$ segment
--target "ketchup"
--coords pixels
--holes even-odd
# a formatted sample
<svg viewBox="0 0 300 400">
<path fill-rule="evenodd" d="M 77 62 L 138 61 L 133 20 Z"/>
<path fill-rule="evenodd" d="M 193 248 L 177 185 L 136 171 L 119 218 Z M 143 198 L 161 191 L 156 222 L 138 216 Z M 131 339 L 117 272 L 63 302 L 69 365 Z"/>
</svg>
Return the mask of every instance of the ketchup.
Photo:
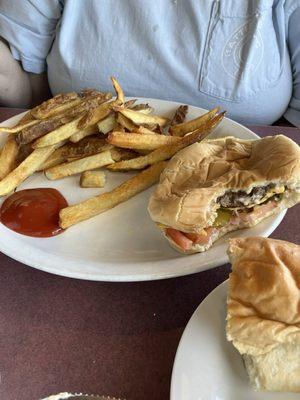
<svg viewBox="0 0 300 400">
<path fill-rule="evenodd" d="M 63 232 L 63 229 L 59 225 L 59 210 L 68 206 L 67 202 L 60 192 L 55 189 L 49 188 L 38 188 L 34 189 L 29 189 L 18 191 L 7 198 L 3 203 L 0 210 L 0 219 L 3 224 L 10 229 L 21 234 L 34 237 L 49 237 L 54 236 Z"/>
</svg>

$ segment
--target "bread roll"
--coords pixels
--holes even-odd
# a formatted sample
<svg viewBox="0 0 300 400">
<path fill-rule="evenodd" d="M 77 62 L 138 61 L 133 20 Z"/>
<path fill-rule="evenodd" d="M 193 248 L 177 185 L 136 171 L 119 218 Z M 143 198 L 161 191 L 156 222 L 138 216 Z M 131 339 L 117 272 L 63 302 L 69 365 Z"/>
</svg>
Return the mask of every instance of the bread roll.
<svg viewBox="0 0 300 400">
<path fill-rule="evenodd" d="M 250 381 L 255 390 L 274 391 L 300 392 L 300 246 L 283 241 L 258 237 L 244 238 L 231 239 L 228 252 L 232 266 L 232 271 L 229 278 L 229 285 L 227 309 L 227 324 L 226 328 L 227 338 L 240 353 L 243 357 Z"/>
</svg>

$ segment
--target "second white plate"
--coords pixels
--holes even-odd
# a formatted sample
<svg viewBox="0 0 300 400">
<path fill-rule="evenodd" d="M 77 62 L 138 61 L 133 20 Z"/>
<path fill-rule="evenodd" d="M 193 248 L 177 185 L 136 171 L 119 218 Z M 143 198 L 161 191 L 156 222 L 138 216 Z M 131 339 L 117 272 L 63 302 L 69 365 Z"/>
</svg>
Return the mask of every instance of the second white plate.
<svg viewBox="0 0 300 400">
<path fill-rule="evenodd" d="M 241 357 L 233 345 L 226 340 L 225 332 L 226 304 L 228 281 L 226 281 L 209 294 L 196 310 L 187 325 L 185 329 L 178 347 L 173 369 L 171 387 L 171 400 L 299 400 L 299 394 L 255 392 L 250 386 L 245 368 Z"/>
</svg>

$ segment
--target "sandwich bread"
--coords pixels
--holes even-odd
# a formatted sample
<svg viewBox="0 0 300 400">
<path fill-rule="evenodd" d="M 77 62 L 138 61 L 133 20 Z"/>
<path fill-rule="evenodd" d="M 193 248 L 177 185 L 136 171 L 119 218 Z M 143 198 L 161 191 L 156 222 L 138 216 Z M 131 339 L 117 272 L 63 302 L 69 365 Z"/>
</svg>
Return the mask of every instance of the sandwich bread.
<svg viewBox="0 0 300 400">
<path fill-rule="evenodd" d="M 290 139 L 282 135 L 255 140 L 244 140 L 230 137 L 208 140 L 194 144 L 180 151 L 170 160 L 161 176 L 159 184 L 150 199 L 148 210 L 150 215 L 172 246 L 184 253 L 192 253 L 204 251 L 211 247 L 216 240 L 228 232 L 253 226 L 268 217 L 300 202 L 300 147 Z"/>
<path fill-rule="evenodd" d="M 227 338 L 239 352 L 243 358 L 250 381 L 255 390 L 272 391 L 300 392 L 300 246 L 288 242 L 258 237 L 244 238 L 231 239 L 228 252 L 232 266 L 232 271 L 229 278 L 229 287 L 227 305 Z"/>
</svg>

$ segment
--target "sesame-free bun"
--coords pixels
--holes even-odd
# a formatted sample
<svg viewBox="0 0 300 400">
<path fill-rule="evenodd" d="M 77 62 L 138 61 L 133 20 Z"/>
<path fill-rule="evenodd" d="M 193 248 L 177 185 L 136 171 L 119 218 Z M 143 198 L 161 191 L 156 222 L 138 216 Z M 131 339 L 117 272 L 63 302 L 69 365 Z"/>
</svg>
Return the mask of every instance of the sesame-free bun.
<svg viewBox="0 0 300 400">
<path fill-rule="evenodd" d="M 208 140 L 194 144 L 178 152 L 168 163 L 160 178 L 160 182 L 150 199 L 148 208 L 151 218 L 158 223 L 185 232 L 200 232 L 204 227 L 211 226 L 217 215 L 216 211 L 219 206 L 217 199 L 229 190 L 237 191 L 242 190 L 249 192 L 255 186 L 262 186 L 269 183 L 276 183 L 285 185 L 294 193 L 288 198 L 284 199 L 285 208 L 289 207 L 300 201 L 300 190 L 294 190 L 300 187 L 300 147 L 290 139 L 282 135 L 278 135 L 255 140 L 246 140 L 230 137 Z"/>
<path fill-rule="evenodd" d="M 300 246 L 283 241 L 258 237 L 230 239 L 228 253 L 232 266 L 232 271 L 229 278 L 229 285 L 227 305 L 227 339 L 233 344 L 243 357 L 251 383 L 256 390 L 300 392 Z"/>
</svg>

